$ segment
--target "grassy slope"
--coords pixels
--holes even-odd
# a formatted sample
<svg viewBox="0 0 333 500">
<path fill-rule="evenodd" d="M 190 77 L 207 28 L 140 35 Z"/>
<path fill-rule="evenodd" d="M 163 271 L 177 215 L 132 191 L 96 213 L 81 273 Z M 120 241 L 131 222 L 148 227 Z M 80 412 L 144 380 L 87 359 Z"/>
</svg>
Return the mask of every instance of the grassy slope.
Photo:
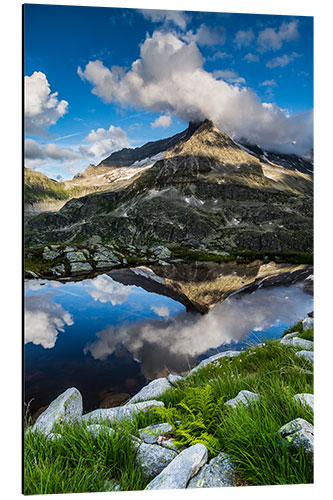
<svg viewBox="0 0 333 500">
<path fill-rule="evenodd" d="M 127 433 L 138 435 L 138 429 L 157 422 L 181 420 L 181 425 L 177 427 L 172 437 L 180 444 L 186 446 L 200 441 L 208 446 L 211 458 L 221 451 L 228 453 L 237 466 L 236 483 L 243 485 L 297 484 L 313 482 L 313 460 L 302 450 L 287 446 L 277 432 L 282 425 L 298 417 L 314 422 L 312 410 L 292 401 L 293 395 L 304 392 L 313 394 L 313 372 L 311 363 L 295 355 L 296 349 L 282 345 L 277 341 L 269 341 L 261 346 L 251 347 L 235 358 L 224 358 L 200 370 L 178 383 L 178 387 L 159 398 L 165 402 L 166 409 L 147 415 L 140 415 L 132 422 L 123 423 L 117 426 L 115 435 L 111 438 L 101 435 L 96 439 L 86 432 L 85 424 L 59 429 L 63 436 L 61 440 L 51 442 L 42 436 L 27 434 L 25 440 L 25 494 L 97 491 L 106 491 L 109 481 L 116 480 L 123 490 L 143 489 L 148 482 L 134 459 L 135 451 Z M 243 389 L 259 393 L 261 399 L 248 407 L 228 408 L 223 404 Z M 313 332 L 300 332 L 303 337 L 313 337 Z"/>
</svg>

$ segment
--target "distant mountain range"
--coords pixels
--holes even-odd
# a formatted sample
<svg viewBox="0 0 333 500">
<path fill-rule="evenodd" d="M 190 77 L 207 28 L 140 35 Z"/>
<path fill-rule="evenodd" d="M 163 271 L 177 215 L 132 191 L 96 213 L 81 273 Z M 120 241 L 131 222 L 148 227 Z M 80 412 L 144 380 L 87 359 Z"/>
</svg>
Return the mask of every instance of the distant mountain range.
<svg viewBox="0 0 333 500">
<path fill-rule="evenodd" d="M 160 244 L 175 246 L 205 247 L 218 250 L 243 249 L 258 251 L 289 251 L 312 252 L 313 183 L 312 176 L 313 162 L 294 155 L 285 155 L 264 151 L 243 141 L 239 145 L 208 120 L 198 123 L 190 123 L 188 129 L 167 139 L 148 143 L 139 148 L 122 150 L 112 154 L 96 166 L 92 165 L 69 181 L 57 183 L 38 173 L 26 170 L 26 202 L 33 206 L 35 201 L 63 200 L 64 206 L 55 212 L 47 212 L 27 217 L 25 232 L 26 246 L 36 246 L 47 243 L 72 242 L 87 244 L 94 242 L 141 246 Z"/>
</svg>

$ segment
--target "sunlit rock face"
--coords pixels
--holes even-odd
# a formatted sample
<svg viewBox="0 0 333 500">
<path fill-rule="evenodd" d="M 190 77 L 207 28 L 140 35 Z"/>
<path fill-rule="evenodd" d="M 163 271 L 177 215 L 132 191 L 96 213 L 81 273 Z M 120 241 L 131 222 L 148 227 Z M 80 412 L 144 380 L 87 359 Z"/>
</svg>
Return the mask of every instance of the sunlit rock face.
<svg viewBox="0 0 333 500">
<path fill-rule="evenodd" d="M 177 140 L 163 142 L 161 151 L 151 157 L 141 159 L 143 151 L 127 150 L 119 153 L 118 162 L 124 156 L 124 166 L 101 165 L 89 168 L 82 178 L 74 180 L 82 186 L 94 183 L 96 178 L 104 187 L 91 194 L 71 199 L 57 212 L 28 218 L 25 233 L 27 247 L 51 241 L 63 242 L 88 241 L 99 236 L 105 242 L 117 241 L 125 245 L 132 244 L 138 247 L 156 244 L 205 246 L 221 250 L 236 249 L 249 249 L 255 251 L 312 251 L 312 192 L 313 184 L 311 175 L 293 170 L 274 162 L 263 161 L 237 144 L 208 120 L 177 135 Z"/>
<path fill-rule="evenodd" d="M 258 260 L 248 264 L 239 264 L 235 262 L 216 263 L 212 262 L 200 262 L 175 264 L 163 267 L 157 266 L 113 270 L 108 273 L 114 280 L 127 285 L 138 285 L 149 291 L 168 296 L 184 304 L 189 311 L 195 311 L 204 314 L 211 310 L 218 304 L 224 301 L 227 297 L 248 287 L 268 286 L 271 280 L 276 284 L 290 284 L 299 280 L 304 280 L 311 272 L 311 268 L 306 265 L 279 264 L 272 262 L 265 264 Z"/>
</svg>

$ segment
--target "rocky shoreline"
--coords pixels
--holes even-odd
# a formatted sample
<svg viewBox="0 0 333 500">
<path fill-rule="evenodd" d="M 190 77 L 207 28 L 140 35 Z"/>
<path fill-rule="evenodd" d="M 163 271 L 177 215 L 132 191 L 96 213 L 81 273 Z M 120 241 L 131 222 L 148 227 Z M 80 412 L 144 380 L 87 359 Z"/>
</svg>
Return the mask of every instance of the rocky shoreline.
<svg viewBox="0 0 333 500">
<path fill-rule="evenodd" d="M 237 468 L 228 454 L 221 452 L 209 461 L 207 447 L 199 442 L 183 449 L 179 448 L 172 438 L 176 427 L 167 422 L 157 424 L 138 429 L 138 436 L 130 435 L 136 450 L 136 462 L 143 470 L 145 475 L 150 481 L 146 487 L 147 490 L 218 487 L 236 486 L 234 472 Z M 74 387 L 68 389 L 52 402 L 31 427 L 27 428 L 25 432 L 41 433 L 52 441 L 62 439 L 61 432 L 54 432 L 54 425 L 58 429 L 69 424 L 85 424 L 87 432 L 96 438 L 100 433 L 108 435 L 111 439 L 114 432 L 112 425 L 121 422 L 132 421 L 142 412 L 147 414 L 165 406 L 159 399 L 165 392 L 175 389 L 180 381 L 191 376 L 207 366 L 214 366 L 215 362 L 223 358 L 231 360 L 240 355 L 243 351 L 226 351 L 207 358 L 183 376 L 171 374 L 167 377 L 154 380 L 144 387 L 123 406 L 104 409 L 97 409 L 83 415 L 82 394 Z M 301 448 L 312 458 L 314 450 L 314 434 L 313 425 L 304 419 L 298 417 L 284 424 L 278 431 L 286 444 Z M 303 358 L 305 363 L 313 363 L 313 342 L 300 337 L 296 330 L 285 335 L 279 341 L 282 346 L 297 350 L 296 355 Z M 229 407 L 231 411 L 239 406 L 248 407 L 254 404 L 260 404 L 260 394 L 242 389 L 235 397 L 225 402 L 224 406 Z M 312 393 L 298 393 L 293 396 L 294 403 L 305 405 L 313 410 L 314 402 Z M 303 330 L 313 328 L 313 317 L 307 317 L 302 320 Z M 115 491 L 120 488 L 116 483 L 111 481 L 109 491 Z M 264 348 L 266 344 L 259 344 L 256 348 Z M 176 421 L 175 426 L 180 425 L 181 421 Z"/>
</svg>

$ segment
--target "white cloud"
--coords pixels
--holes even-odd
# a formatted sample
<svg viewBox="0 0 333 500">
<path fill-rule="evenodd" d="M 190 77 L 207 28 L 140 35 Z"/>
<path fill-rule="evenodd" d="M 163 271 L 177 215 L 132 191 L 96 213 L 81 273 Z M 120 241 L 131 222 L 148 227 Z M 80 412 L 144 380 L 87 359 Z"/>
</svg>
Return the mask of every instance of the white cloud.
<svg viewBox="0 0 333 500">
<path fill-rule="evenodd" d="M 212 29 L 207 27 L 206 25 L 202 24 L 194 34 L 193 30 L 190 30 L 181 38 L 187 42 L 195 41 L 194 42 L 201 46 L 211 46 L 224 44 L 226 36 L 225 30 L 222 26 L 218 28 Z"/>
<path fill-rule="evenodd" d="M 141 363 L 141 370 L 147 378 L 151 379 L 161 376 L 161 371 L 165 366 L 172 370 L 185 370 L 188 365 L 186 360 L 192 361 L 209 350 L 231 342 L 239 342 L 253 330 L 264 330 L 274 325 L 277 317 L 288 324 L 296 318 L 304 316 L 311 306 L 312 302 L 312 297 L 304 295 L 298 287 L 289 287 L 288 289 L 278 288 L 259 290 L 252 294 L 241 297 L 231 297 L 217 306 L 206 315 L 182 313 L 170 318 L 156 319 L 132 325 L 124 325 L 119 328 L 109 326 L 96 334 L 96 341 L 86 345 L 84 351 L 86 355 L 89 351 L 94 359 L 105 360 L 120 345 L 124 346 Z M 285 301 L 286 292 L 292 300 Z"/>
<path fill-rule="evenodd" d="M 232 55 L 226 52 L 218 51 L 211 56 L 208 56 L 207 55 L 206 60 L 211 61 L 215 61 L 221 59 L 233 58 L 232 57 Z"/>
<path fill-rule="evenodd" d="M 244 30 L 239 30 L 236 34 L 234 40 L 234 42 L 236 46 L 236 48 L 241 49 L 241 48 L 249 46 L 254 39 L 254 34 L 252 29 L 251 28 L 246 31 Z"/>
<path fill-rule="evenodd" d="M 166 306 L 152 306 L 151 309 L 152 310 L 159 316 L 161 317 L 165 317 L 166 318 L 170 316 L 170 311 L 168 307 Z"/>
<path fill-rule="evenodd" d="M 257 62 L 259 61 L 259 57 L 255 54 L 251 53 L 247 53 L 249 54 L 245 55 L 243 59 L 247 62 L 249 63 L 253 62 Z"/>
<path fill-rule="evenodd" d="M 190 15 L 180 11 L 166 10 L 142 9 L 138 10 L 145 18 L 150 20 L 155 23 L 173 24 L 183 30 L 185 30 L 188 22 L 190 19 Z"/>
<path fill-rule="evenodd" d="M 130 143 L 126 132 L 122 128 L 110 125 L 109 129 L 99 128 L 96 130 L 92 130 L 84 140 L 84 142 L 91 144 L 88 148 L 81 147 L 81 153 L 91 157 L 93 156 L 99 160 L 101 160 L 113 152 L 123 148 L 130 147 Z"/>
<path fill-rule="evenodd" d="M 115 282 L 112 278 L 107 275 L 100 275 L 93 279 L 86 282 L 89 286 L 88 293 L 93 297 L 95 301 L 99 301 L 103 303 L 109 302 L 113 305 L 120 305 L 126 301 L 131 291 L 131 287 Z"/>
<path fill-rule="evenodd" d="M 68 161 L 72 161 L 81 158 L 81 155 L 77 153 L 71 149 L 67 148 L 62 148 L 53 143 L 44 144 L 42 145 L 38 144 L 35 140 L 31 139 L 25 139 L 24 150 L 24 156 L 26 160 L 45 160 Z"/>
<path fill-rule="evenodd" d="M 235 71 L 231 70 L 217 70 L 213 72 L 213 76 L 217 79 L 222 79 L 226 81 L 227 82 L 234 84 L 245 84 L 246 80 L 242 77 L 239 76 Z"/>
<path fill-rule="evenodd" d="M 273 80 L 266 80 L 260 83 L 260 86 L 272 86 L 276 87 L 278 86 L 275 80 L 271 79 Z"/>
<path fill-rule="evenodd" d="M 25 92 L 25 129 L 26 133 L 32 135 L 45 134 L 50 126 L 56 123 L 58 119 L 64 116 L 67 112 L 68 102 L 64 100 L 58 101 L 58 92 L 51 93 L 50 86 L 45 74 L 41 72 L 35 72 L 30 76 L 25 76 L 24 80 Z"/>
<path fill-rule="evenodd" d="M 293 53 L 289 55 L 285 54 L 281 56 L 274 58 L 271 60 L 267 62 L 266 67 L 270 68 L 283 67 L 284 67 L 291 63 L 295 58 L 299 57 L 299 54 L 298 54 L 294 52 Z"/>
<path fill-rule="evenodd" d="M 56 342 L 57 338 L 59 332 L 64 332 L 65 326 L 73 325 L 73 320 L 71 315 L 63 309 L 61 305 L 51 300 L 51 294 L 48 299 L 44 296 L 36 295 L 25 298 L 25 343 L 31 342 L 36 345 L 41 345 L 45 348 L 53 348 Z"/>
<path fill-rule="evenodd" d="M 169 115 L 161 115 L 152 122 L 151 125 L 153 128 L 158 127 L 166 128 L 170 126 L 172 121 L 171 116 Z"/>
<path fill-rule="evenodd" d="M 270 50 L 276 51 L 281 48 L 284 42 L 296 41 L 299 37 L 298 26 L 298 21 L 293 21 L 289 23 L 283 22 L 278 30 L 271 28 L 266 28 L 259 33 L 257 41 L 259 51 L 264 52 Z"/>
<path fill-rule="evenodd" d="M 130 69 L 121 76 L 118 71 L 106 68 L 101 61 L 90 61 L 83 70 L 79 68 L 78 73 L 93 85 L 92 92 L 107 102 L 116 102 L 122 105 L 145 109 L 149 111 L 174 114 L 185 121 L 209 118 L 230 135 L 235 138 L 246 137 L 251 141 L 264 147 L 288 151 L 290 147 L 290 137 L 297 141 L 297 152 L 303 154 L 312 146 L 312 112 L 292 116 L 288 117 L 278 106 L 265 107 L 255 92 L 249 88 L 232 85 L 223 80 L 219 80 L 203 69 L 204 60 L 195 42 L 188 43 L 181 40 L 174 34 L 155 31 L 152 37 L 148 35 L 140 50 L 140 58 L 134 61 Z"/>
</svg>

